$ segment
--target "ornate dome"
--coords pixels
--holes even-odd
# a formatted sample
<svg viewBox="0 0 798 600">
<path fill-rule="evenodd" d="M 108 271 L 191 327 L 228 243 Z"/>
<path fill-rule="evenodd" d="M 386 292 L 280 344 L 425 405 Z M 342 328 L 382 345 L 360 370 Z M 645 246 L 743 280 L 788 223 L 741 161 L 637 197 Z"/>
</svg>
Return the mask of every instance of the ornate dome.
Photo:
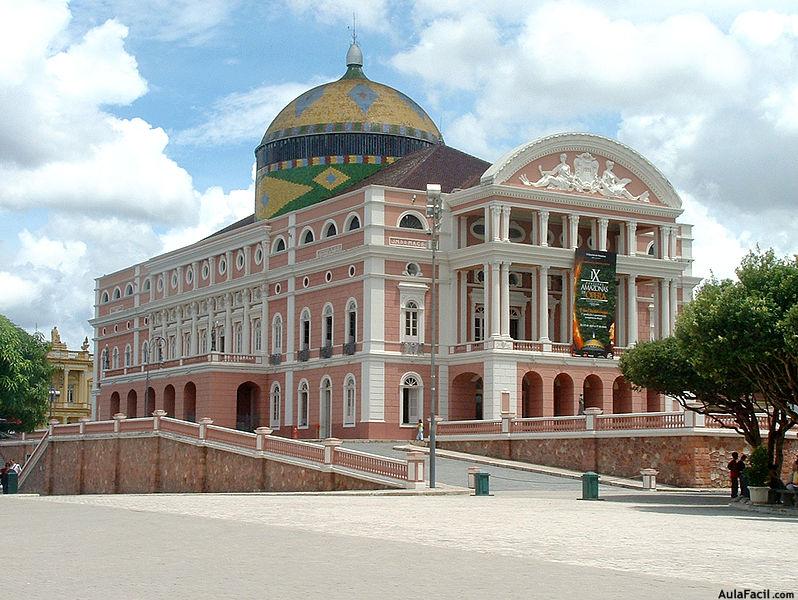
<svg viewBox="0 0 798 600">
<path fill-rule="evenodd" d="M 347 71 L 341 79 L 311 89 L 289 103 L 271 123 L 256 151 L 257 166 L 256 187 L 256 215 L 260 220 L 310 205 L 333 196 L 400 157 L 427 146 L 443 142 L 440 132 L 425 111 L 408 96 L 388 86 L 369 80 L 362 71 L 362 51 L 354 42 L 347 53 Z"/>
</svg>

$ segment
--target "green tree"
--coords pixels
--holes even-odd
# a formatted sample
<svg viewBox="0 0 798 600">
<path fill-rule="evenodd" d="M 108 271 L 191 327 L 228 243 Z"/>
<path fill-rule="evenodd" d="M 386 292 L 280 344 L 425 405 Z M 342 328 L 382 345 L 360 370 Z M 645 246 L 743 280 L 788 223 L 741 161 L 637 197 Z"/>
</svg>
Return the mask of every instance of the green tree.
<svg viewBox="0 0 798 600">
<path fill-rule="evenodd" d="M 768 434 L 767 444 L 768 460 L 781 468 L 784 436 L 798 421 L 798 269 L 796 260 L 778 258 L 772 251 L 748 253 L 737 270 L 738 281 L 711 279 L 704 284 L 694 299 L 678 317 L 674 338 L 641 344 L 624 354 L 621 360 L 621 369 L 627 379 L 636 386 L 652 388 L 677 398 L 684 406 L 711 416 L 715 412 L 732 415 L 735 421 L 734 427 L 753 448 L 762 444 L 757 415 L 766 414 Z"/>
<path fill-rule="evenodd" d="M 4 316 L 0 314 L 0 417 L 9 422 L 19 422 L 14 429 L 29 432 L 45 421 L 48 408 L 49 390 L 53 368 L 47 361 L 48 344 L 39 336 L 32 336 L 14 324 Z"/>
</svg>

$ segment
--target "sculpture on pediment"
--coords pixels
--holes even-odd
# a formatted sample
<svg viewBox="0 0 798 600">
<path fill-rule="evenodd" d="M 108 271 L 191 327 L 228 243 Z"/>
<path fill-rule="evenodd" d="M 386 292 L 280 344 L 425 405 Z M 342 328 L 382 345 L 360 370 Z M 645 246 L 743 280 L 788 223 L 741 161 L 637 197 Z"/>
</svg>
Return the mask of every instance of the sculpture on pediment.
<svg viewBox="0 0 798 600">
<path fill-rule="evenodd" d="M 87 337 L 84 337 L 84 339 L 81 349 L 84 352 L 88 352 L 89 348 L 89 342 Z"/>
<path fill-rule="evenodd" d="M 52 328 L 51 333 L 51 340 L 52 344 L 59 344 L 63 343 L 61 341 L 60 334 L 58 330 L 57 326 L 56 326 Z"/>
<path fill-rule="evenodd" d="M 632 195 L 626 188 L 632 179 L 618 177 L 613 171 L 614 162 L 608 159 L 605 164 L 606 168 L 599 177 L 599 162 L 590 152 L 584 152 L 574 158 L 574 167 L 573 174 L 570 166 L 567 162 L 567 153 L 560 154 L 560 162 L 553 168 L 547 171 L 538 165 L 541 177 L 536 181 L 531 181 L 525 174 L 519 175 L 519 179 L 525 186 L 561 191 L 573 191 L 593 194 L 597 193 L 609 198 L 621 198 L 632 201 L 649 202 L 649 192 L 645 191 L 638 196 Z"/>
<path fill-rule="evenodd" d="M 599 193 L 605 196 L 612 197 L 622 197 L 628 200 L 637 201 L 648 202 L 648 190 L 639 196 L 633 196 L 625 187 L 632 181 L 627 178 L 620 178 L 613 172 L 614 162 L 610 160 L 606 160 L 606 168 L 601 177 L 600 182 Z"/>
<path fill-rule="evenodd" d="M 560 163 L 549 171 L 544 171 L 541 165 L 538 166 L 541 176 L 539 180 L 535 182 L 530 181 L 525 175 L 521 175 L 521 181 L 526 185 L 534 187 L 543 187 L 551 189 L 568 190 L 572 188 L 574 182 L 570 167 L 567 163 L 567 154 L 564 153 L 560 155 Z"/>
</svg>

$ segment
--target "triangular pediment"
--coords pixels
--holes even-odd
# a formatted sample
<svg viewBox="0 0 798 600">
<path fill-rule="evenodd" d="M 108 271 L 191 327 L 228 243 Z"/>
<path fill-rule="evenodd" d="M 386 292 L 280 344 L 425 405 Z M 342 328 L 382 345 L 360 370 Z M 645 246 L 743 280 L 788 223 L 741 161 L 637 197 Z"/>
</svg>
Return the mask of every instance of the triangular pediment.
<svg viewBox="0 0 798 600">
<path fill-rule="evenodd" d="M 543 138 L 519 147 L 508 153 L 491 166 L 480 179 L 482 184 L 498 184 L 561 194 L 570 194 L 606 200 L 681 208 L 681 201 L 672 186 L 657 168 L 642 156 L 630 148 L 613 140 L 589 134 L 562 134 Z"/>
</svg>

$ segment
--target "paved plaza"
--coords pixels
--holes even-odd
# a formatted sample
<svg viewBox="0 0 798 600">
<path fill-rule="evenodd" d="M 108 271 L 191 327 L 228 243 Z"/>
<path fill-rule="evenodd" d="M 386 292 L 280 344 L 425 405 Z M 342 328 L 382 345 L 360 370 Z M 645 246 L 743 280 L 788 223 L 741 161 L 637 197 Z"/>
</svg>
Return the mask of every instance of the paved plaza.
<svg viewBox="0 0 798 600">
<path fill-rule="evenodd" d="M 265 495 L 197 495 L 0 497 L 6 528 L 13 541 L 2 546 L 0 556 L 17 589 L 10 597 L 39 598 L 273 598 L 296 597 L 355 598 L 510 598 L 717 598 L 720 590 L 746 587 L 798 592 L 794 556 L 783 549 L 794 547 L 798 526 L 795 519 L 769 517 L 731 510 L 718 495 L 648 493 L 617 489 L 606 490 L 606 502 L 580 502 L 572 489 L 498 491 L 495 496 Z"/>
</svg>

